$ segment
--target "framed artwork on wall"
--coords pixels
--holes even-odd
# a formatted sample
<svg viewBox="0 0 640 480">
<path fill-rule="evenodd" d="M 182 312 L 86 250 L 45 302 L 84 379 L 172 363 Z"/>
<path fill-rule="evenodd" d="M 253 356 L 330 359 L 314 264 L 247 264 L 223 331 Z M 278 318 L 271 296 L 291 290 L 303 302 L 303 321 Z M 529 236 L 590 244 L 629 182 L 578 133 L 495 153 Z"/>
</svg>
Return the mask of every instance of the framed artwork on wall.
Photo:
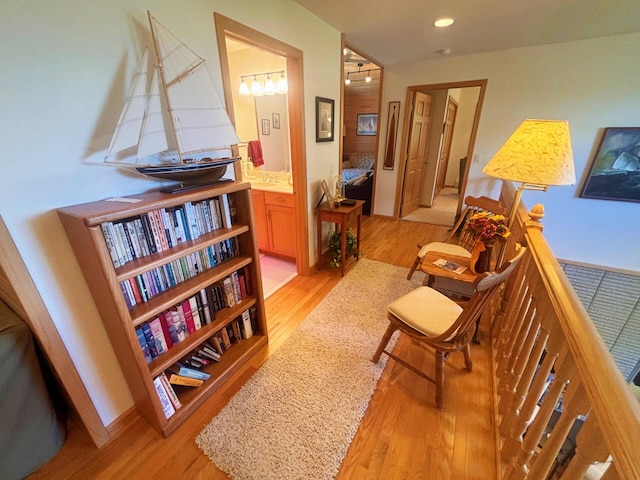
<svg viewBox="0 0 640 480">
<path fill-rule="evenodd" d="M 586 198 L 636 202 L 640 202 L 640 127 L 620 127 L 618 128 L 604 128 L 601 138 L 583 186 L 580 196 Z"/>
<path fill-rule="evenodd" d="M 387 137 L 385 155 L 383 165 L 383 169 L 388 170 L 393 170 L 394 166 L 396 141 L 398 126 L 398 118 L 400 106 L 400 101 L 389 102 L 389 110 L 387 122 Z"/>
<path fill-rule="evenodd" d="M 334 100 L 321 97 L 316 97 L 316 142 L 330 142 L 334 140 L 334 128 L 333 124 L 334 114 Z"/>
<path fill-rule="evenodd" d="M 377 114 L 357 114 L 357 120 L 356 135 L 363 136 L 373 136 L 377 135 Z"/>
<path fill-rule="evenodd" d="M 274 129 L 280 129 L 280 114 L 278 113 L 272 113 L 272 124 Z"/>
<path fill-rule="evenodd" d="M 261 120 L 262 124 L 262 135 L 270 135 L 270 121 L 267 119 L 263 119 Z"/>
</svg>

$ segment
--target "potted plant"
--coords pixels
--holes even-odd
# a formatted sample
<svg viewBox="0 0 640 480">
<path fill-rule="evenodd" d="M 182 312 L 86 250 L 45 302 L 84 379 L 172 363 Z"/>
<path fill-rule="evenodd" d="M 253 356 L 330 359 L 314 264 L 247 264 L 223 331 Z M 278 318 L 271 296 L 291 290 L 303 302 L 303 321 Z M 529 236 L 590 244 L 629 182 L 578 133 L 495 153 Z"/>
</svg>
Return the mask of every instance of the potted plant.
<svg viewBox="0 0 640 480">
<path fill-rule="evenodd" d="M 332 259 L 329 264 L 330 267 L 340 267 L 341 263 L 341 231 L 336 230 L 331 233 L 328 238 L 328 244 L 329 248 L 332 253 L 331 255 Z M 357 240 L 351 228 L 348 228 L 346 234 L 346 247 L 345 260 L 352 256 L 357 257 L 359 254 L 357 247 Z"/>
</svg>

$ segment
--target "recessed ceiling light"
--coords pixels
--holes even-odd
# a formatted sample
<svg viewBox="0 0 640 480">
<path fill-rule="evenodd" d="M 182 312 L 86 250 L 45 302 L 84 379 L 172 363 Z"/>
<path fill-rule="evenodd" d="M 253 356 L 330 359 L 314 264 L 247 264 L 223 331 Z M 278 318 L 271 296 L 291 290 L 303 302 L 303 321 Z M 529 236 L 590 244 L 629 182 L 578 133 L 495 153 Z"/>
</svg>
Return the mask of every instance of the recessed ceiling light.
<svg viewBox="0 0 640 480">
<path fill-rule="evenodd" d="M 452 49 L 447 47 L 448 48 L 444 48 L 437 50 L 437 54 L 438 53 L 444 56 L 449 55 L 452 51 Z"/>
<path fill-rule="evenodd" d="M 454 23 L 454 19 L 450 18 L 443 18 L 436 20 L 433 25 L 436 27 L 442 28 L 443 27 L 447 27 L 453 24 Z"/>
</svg>

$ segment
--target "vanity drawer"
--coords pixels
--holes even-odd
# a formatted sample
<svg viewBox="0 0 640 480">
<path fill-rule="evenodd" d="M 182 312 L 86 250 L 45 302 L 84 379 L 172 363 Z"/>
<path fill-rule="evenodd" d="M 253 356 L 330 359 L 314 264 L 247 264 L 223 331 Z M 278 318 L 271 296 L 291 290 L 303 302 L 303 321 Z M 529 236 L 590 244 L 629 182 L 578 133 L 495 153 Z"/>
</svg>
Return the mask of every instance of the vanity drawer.
<svg viewBox="0 0 640 480">
<path fill-rule="evenodd" d="M 293 207 L 294 205 L 293 195 L 289 194 L 282 193 L 276 192 L 270 192 L 264 191 L 265 199 L 265 203 L 271 205 L 278 205 L 282 206 Z"/>
</svg>

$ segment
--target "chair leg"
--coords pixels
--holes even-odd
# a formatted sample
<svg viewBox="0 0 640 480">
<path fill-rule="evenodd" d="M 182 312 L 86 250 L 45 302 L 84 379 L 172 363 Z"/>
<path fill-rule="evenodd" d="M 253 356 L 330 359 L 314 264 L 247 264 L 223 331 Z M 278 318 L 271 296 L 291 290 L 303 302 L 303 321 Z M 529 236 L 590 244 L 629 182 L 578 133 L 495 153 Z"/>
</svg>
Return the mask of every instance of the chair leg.
<svg viewBox="0 0 640 480">
<path fill-rule="evenodd" d="M 441 351 L 436 350 L 435 355 L 435 386 L 436 390 L 435 399 L 437 409 L 440 410 L 444 407 L 443 390 L 444 392 L 444 366 L 446 358 L 445 353 Z"/>
<path fill-rule="evenodd" d="M 467 345 L 463 348 L 463 352 L 465 360 L 465 365 L 468 371 L 471 372 L 473 367 L 473 363 L 471 358 L 471 354 L 470 345 L 468 342 Z"/>
<path fill-rule="evenodd" d="M 407 279 L 409 280 L 411 279 L 413 274 L 416 270 L 420 264 L 422 260 L 423 259 L 418 256 L 417 256 L 413 264 L 410 269 L 409 274 L 408 272 Z"/>
<path fill-rule="evenodd" d="M 382 353 L 385 348 L 390 340 L 392 335 L 397 329 L 391 322 L 385 332 L 373 356 L 371 361 L 374 363 L 378 363 Z"/>
</svg>

